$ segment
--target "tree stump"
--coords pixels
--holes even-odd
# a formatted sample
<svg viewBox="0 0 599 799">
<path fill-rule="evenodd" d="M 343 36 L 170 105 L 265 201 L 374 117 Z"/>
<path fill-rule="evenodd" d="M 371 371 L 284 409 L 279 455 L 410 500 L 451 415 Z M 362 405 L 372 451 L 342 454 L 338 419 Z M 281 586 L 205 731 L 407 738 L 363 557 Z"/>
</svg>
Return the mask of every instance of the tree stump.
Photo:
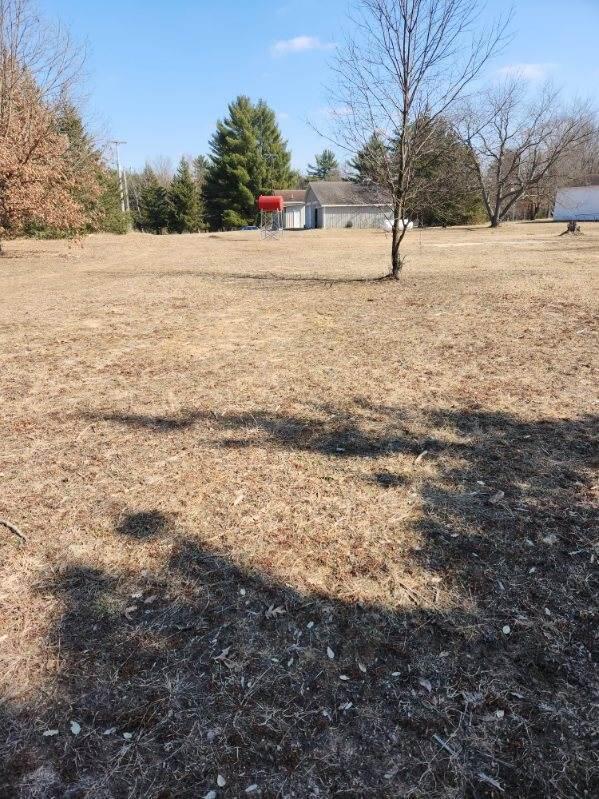
<svg viewBox="0 0 599 799">
<path fill-rule="evenodd" d="M 574 220 L 570 220 L 567 225 L 567 229 L 560 234 L 559 233 L 560 237 L 564 235 L 583 235 L 579 224 Z"/>
</svg>

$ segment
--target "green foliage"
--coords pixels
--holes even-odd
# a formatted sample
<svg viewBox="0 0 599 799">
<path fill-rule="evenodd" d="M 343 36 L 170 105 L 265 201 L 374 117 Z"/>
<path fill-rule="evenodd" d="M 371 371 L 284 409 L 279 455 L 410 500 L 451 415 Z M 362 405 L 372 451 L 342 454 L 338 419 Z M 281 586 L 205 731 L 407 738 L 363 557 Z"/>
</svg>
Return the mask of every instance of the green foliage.
<svg viewBox="0 0 599 799">
<path fill-rule="evenodd" d="M 435 124 L 431 138 L 432 147 L 428 148 L 427 152 L 415 162 L 414 199 L 412 203 L 412 215 L 425 225 L 460 225 L 477 223 L 484 219 L 484 209 L 478 188 L 471 179 L 469 153 L 457 136 L 449 123 L 441 119 Z"/>
<path fill-rule="evenodd" d="M 226 209 L 222 215 L 222 226 L 224 230 L 235 230 L 247 224 L 246 220 L 238 214 L 236 210 Z"/>
<path fill-rule="evenodd" d="M 168 217 L 168 231 L 173 233 L 198 232 L 202 226 L 202 219 L 200 197 L 189 163 L 186 159 L 182 158 L 168 191 L 168 202 L 169 206 Z"/>
<path fill-rule="evenodd" d="M 168 191 L 165 187 L 160 185 L 156 175 L 150 167 L 146 165 L 139 180 L 139 186 L 136 186 L 136 198 L 134 220 L 137 227 L 144 231 L 159 234 L 163 233 L 168 227 L 171 214 L 171 208 L 168 195 Z"/>
<path fill-rule="evenodd" d="M 385 145 L 377 135 L 373 134 L 369 141 L 365 145 L 348 164 L 350 171 L 350 178 L 353 182 L 360 183 L 378 183 L 381 167 L 384 161 L 386 151 Z"/>
<path fill-rule="evenodd" d="M 456 225 L 476 223 L 484 220 L 484 209 L 478 188 L 472 181 L 469 166 L 469 154 L 447 121 L 440 119 L 433 126 L 425 151 L 414 162 L 414 172 L 406 205 L 407 215 L 425 225 Z M 374 134 L 367 143 L 348 164 L 352 172 L 351 180 L 360 183 L 374 183 L 385 187 L 390 179 L 394 180 L 394 155 L 397 145 L 388 147 Z"/>
<path fill-rule="evenodd" d="M 299 189 L 307 189 L 309 181 L 306 176 L 302 175 L 302 173 L 298 170 L 293 169 L 290 173 L 289 187 Z"/>
<path fill-rule="evenodd" d="M 196 187 L 201 196 L 207 173 L 209 166 L 209 159 L 203 155 L 198 155 L 192 162 L 191 168 L 192 166 L 193 177 Z"/>
<path fill-rule="evenodd" d="M 122 211 L 119 181 L 116 171 L 107 167 L 93 141 L 86 131 L 80 112 L 71 104 L 65 103 L 58 110 L 55 125 L 58 132 L 66 136 L 68 140 L 68 149 L 65 155 L 67 167 L 78 179 L 73 180 L 72 196 L 82 208 L 87 221 L 83 229 L 62 231 L 42 226 L 31 226 L 28 234 L 46 238 L 68 237 L 85 232 L 108 232 L 120 234 L 126 233 L 130 226 L 130 216 Z"/>
<path fill-rule="evenodd" d="M 35 221 L 31 221 L 23 227 L 22 234 L 26 237 L 41 240 L 68 239 L 72 239 L 80 235 L 80 231 L 68 228 L 58 228 L 40 223 Z"/>
<path fill-rule="evenodd" d="M 219 229 L 223 227 L 237 227 L 254 222 L 257 212 L 256 201 L 259 194 L 270 194 L 274 189 L 291 187 L 294 176 L 290 168 L 290 154 L 277 126 L 275 114 L 262 99 L 254 105 L 248 97 L 240 96 L 228 106 L 228 116 L 217 124 L 217 129 L 210 142 L 211 157 L 204 181 L 203 192 L 206 219 L 211 229 Z"/>
<path fill-rule="evenodd" d="M 320 180 L 339 180 L 339 166 L 335 154 L 329 149 L 325 149 L 322 153 L 315 155 L 316 165 L 308 165 L 308 177 Z"/>
<path fill-rule="evenodd" d="M 101 192 L 98 198 L 95 230 L 123 235 L 128 232 L 131 226 L 131 215 L 122 211 L 120 188 L 117 171 L 105 169 L 100 171 L 98 176 Z"/>
</svg>

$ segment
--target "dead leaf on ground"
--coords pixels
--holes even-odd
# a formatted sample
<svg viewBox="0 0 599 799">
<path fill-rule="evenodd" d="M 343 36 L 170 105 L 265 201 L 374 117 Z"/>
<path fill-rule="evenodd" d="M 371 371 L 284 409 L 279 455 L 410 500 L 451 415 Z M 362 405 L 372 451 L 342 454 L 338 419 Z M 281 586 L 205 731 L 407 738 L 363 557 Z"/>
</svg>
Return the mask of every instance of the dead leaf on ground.
<svg viewBox="0 0 599 799">
<path fill-rule="evenodd" d="M 274 618 L 280 615 L 285 615 L 286 611 L 282 606 L 278 606 L 270 605 L 265 613 L 266 618 Z"/>
</svg>

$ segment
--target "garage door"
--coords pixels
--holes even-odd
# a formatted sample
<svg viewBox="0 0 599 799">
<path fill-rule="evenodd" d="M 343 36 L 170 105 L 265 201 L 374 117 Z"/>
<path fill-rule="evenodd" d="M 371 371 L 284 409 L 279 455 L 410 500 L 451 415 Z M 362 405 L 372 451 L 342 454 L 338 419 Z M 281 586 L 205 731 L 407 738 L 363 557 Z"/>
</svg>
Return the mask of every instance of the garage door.
<svg viewBox="0 0 599 799">
<path fill-rule="evenodd" d="M 301 226 L 301 213 L 300 209 L 286 208 L 285 211 L 284 226 L 289 229 L 298 228 Z"/>
</svg>

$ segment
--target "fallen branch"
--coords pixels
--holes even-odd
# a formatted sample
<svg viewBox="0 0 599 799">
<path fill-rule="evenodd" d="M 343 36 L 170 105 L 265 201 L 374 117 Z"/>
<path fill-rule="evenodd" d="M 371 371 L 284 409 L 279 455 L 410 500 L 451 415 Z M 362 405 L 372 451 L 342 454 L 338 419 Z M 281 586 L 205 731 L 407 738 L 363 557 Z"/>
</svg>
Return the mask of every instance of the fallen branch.
<svg viewBox="0 0 599 799">
<path fill-rule="evenodd" d="M 0 518 L 0 525 L 4 526 L 12 532 L 25 543 L 28 540 L 25 536 L 16 525 L 7 520 Z"/>
</svg>

